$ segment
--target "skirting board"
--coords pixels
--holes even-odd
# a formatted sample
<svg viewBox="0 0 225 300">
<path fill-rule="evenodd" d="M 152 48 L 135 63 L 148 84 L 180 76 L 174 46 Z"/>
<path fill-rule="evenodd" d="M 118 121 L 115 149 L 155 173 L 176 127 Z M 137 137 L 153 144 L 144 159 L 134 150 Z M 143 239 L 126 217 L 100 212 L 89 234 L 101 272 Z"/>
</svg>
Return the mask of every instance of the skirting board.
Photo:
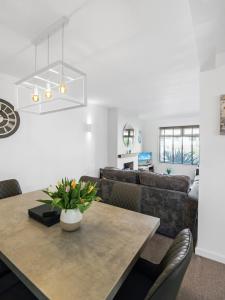
<svg viewBox="0 0 225 300">
<path fill-rule="evenodd" d="M 195 254 L 212 260 L 225 264 L 225 256 L 222 255 L 215 252 L 206 250 L 198 247 L 196 247 L 195 250 Z"/>
</svg>

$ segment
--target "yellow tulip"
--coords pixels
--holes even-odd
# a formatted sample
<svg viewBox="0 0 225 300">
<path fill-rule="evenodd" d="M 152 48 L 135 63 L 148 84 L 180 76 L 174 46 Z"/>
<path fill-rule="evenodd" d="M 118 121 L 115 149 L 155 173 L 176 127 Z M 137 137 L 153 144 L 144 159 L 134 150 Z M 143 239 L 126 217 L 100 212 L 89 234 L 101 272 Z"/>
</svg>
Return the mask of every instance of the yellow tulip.
<svg viewBox="0 0 225 300">
<path fill-rule="evenodd" d="M 72 189 L 75 189 L 76 185 L 76 181 L 74 180 L 72 180 L 71 185 Z"/>
<path fill-rule="evenodd" d="M 59 181 L 57 183 L 57 187 L 59 187 L 62 183 L 63 182 Z"/>
<path fill-rule="evenodd" d="M 94 186 L 90 186 L 88 192 L 88 194 L 91 193 L 91 192 L 94 188 Z"/>
</svg>

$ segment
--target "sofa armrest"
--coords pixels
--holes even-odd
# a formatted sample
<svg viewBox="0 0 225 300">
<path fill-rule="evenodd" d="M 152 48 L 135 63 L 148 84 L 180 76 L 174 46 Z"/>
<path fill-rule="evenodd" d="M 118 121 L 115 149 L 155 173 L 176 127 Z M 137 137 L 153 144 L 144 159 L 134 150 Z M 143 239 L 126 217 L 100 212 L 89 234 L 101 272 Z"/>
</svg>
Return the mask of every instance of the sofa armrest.
<svg viewBox="0 0 225 300">
<path fill-rule="evenodd" d="M 142 186 L 142 193 L 141 212 L 150 215 L 160 218 L 160 225 L 159 232 L 166 235 L 174 238 L 179 232 L 185 228 L 190 228 L 193 233 L 194 227 L 196 223 L 197 209 L 198 202 L 193 200 L 188 197 L 187 193 L 170 190 L 161 189 L 157 188 L 153 188 L 146 186 Z"/>
<path fill-rule="evenodd" d="M 190 188 L 190 191 L 188 193 L 188 197 L 193 200 L 198 201 L 199 195 L 199 181 L 197 180 L 195 181 L 194 181 Z"/>
</svg>

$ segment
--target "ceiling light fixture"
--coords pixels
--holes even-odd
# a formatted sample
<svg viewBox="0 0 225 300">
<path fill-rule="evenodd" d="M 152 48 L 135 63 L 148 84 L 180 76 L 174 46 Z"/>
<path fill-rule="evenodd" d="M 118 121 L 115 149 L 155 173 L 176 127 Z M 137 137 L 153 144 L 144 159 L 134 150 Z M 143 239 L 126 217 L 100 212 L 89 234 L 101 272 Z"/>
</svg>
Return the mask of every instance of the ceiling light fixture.
<svg viewBox="0 0 225 300">
<path fill-rule="evenodd" d="M 64 61 L 64 31 L 65 25 L 69 22 L 68 18 L 64 17 L 52 25 L 43 33 L 37 38 L 33 42 L 35 50 L 35 68 L 34 72 L 16 83 L 17 87 L 17 110 L 38 114 L 45 114 L 58 111 L 81 107 L 87 105 L 86 78 L 86 74 L 74 67 Z M 61 33 L 61 60 L 50 63 L 50 39 L 53 34 L 55 35 Z M 37 58 L 38 60 L 37 51 L 38 47 L 43 41 L 47 41 L 47 65 L 41 69 L 37 69 Z M 51 43 L 51 48 L 53 48 L 52 41 Z"/>
<path fill-rule="evenodd" d="M 50 84 L 48 82 L 46 85 L 45 96 L 45 98 L 48 100 L 52 99 L 53 96 Z"/>
</svg>

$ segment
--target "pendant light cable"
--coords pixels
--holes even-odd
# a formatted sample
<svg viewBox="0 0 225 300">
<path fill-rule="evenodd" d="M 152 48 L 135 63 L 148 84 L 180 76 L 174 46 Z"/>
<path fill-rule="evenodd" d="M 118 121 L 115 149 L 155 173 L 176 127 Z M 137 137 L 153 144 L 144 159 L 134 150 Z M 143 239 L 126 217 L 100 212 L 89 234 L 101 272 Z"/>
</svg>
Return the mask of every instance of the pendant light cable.
<svg viewBox="0 0 225 300">
<path fill-rule="evenodd" d="M 64 81 L 64 27 L 65 23 L 62 24 L 61 39 L 61 48 L 62 46 L 61 51 L 61 77 L 60 81 L 59 90 L 61 94 L 65 94 L 67 91 L 67 87 Z"/>
<path fill-rule="evenodd" d="M 37 85 L 35 85 L 34 88 L 32 96 L 32 100 L 35 102 L 38 102 L 39 100 L 39 95 Z M 35 60 L 34 58 L 35 63 L 34 67 L 35 71 L 36 74 L 37 68 L 37 44 L 35 44 L 35 54 L 34 52 L 35 56 Z"/>
<path fill-rule="evenodd" d="M 37 45 L 35 45 L 35 69 L 34 67 L 36 73 L 37 69 Z"/>
<path fill-rule="evenodd" d="M 61 44 L 62 47 L 61 52 L 62 58 L 61 56 L 62 64 L 62 68 L 61 73 L 62 79 L 63 81 L 63 70 L 64 56 L 64 24 L 62 26 L 61 39 L 62 45 Z"/>
<path fill-rule="evenodd" d="M 49 67 L 50 56 L 50 52 L 49 48 L 50 42 L 50 38 L 48 34 L 48 40 L 47 38 L 48 46 L 47 44 L 48 49 L 47 56 L 47 63 Z"/>
<path fill-rule="evenodd" d="M 48 100 L 50 100 L 53 96 L 51 88 L 50 81 L 47 80 L 45 94 L 45 98 Z M 50 36 L 48 33 L 47 42 L 47 64 L 49 68 L 50 60 Z M 48 80 L 50 77 L 50 73 L 48 76 Z"/>
</svg>

